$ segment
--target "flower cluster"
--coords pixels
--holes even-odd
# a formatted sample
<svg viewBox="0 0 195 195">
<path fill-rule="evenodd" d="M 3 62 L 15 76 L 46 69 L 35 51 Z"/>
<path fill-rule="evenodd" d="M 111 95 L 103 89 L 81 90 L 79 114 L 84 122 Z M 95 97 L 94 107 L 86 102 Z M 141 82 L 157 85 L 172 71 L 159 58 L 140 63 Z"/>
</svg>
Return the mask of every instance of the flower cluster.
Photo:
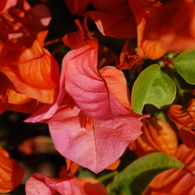
<svg viewBox="0 0 195 195">
<path fill-rule="evenodd" d="M 67 13 L 75 18 L 70 25 L 75 27 L 65 26 L 67 31 L 57 38 L 51 35 L 52 22 L 59 24 L 50 5 L 51 0 L 0 0 L 0 80 L 1 84 L 0 93 L 0 113 L 11 111 L 29 114 L 24 123 L 42 123 L 47 124 L 55 148 L 66 160 L 66 167 L 62 167 L 59 178 L 52 178 L 35 172 L 26 182 L 26 195 L 33 195 L 41 194 L 50 195 L 55 194 L 88 195 L 125 194 L 195 194 L 194 166 L 195 130 L 195 108 L 193 96 L 195 65 L 195 30 L 194 26 L 195 16 L 195 3 L 191 0 L 173 0 L 169 1 L 153 0 L 65 0 L 61 2 Z M 6 193 L 14 189 L 20 182 L 24 174 L 24 169 L 18 166 L 3 148 L 0 148 L 0 172 L 0 192 Z M 96 174 L 106 169 L 116 170 L 126 149 L 132 150 L 137 156 L 136 160 L 120 173 L 116 173 L 112 182 L 107 187 L 96 179 L 87 177 L 83 178 L 77 178 L 75 173 L 80 165 Z M 49 47 L 57 42 L 60 46 L 54 50 Z M 144 181 L 143 187 L 137 190 L 137 185 Z M 60 55 L 61 59 L 56 58 L 56 54 Z M 156 163 L 152 168 L 150 163 Z M 127 174 L 132 174 L 131 179 Z M 172 168 L 176 168 L 171 170 L 163 171 Z M 190 94 L 187 98 L 186 93 Z"/>
</svg>

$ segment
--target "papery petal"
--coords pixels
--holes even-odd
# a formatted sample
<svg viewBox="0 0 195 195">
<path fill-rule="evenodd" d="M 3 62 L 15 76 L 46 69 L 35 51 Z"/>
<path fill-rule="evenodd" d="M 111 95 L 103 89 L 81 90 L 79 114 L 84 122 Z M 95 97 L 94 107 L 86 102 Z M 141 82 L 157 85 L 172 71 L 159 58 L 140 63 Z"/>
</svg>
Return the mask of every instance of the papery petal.
<svg viewBox="0 0 195 195">
<path fill-rule="evenodd" d="M 106 192 L 106 187 L 101 183 L 97 180 L 93 178 L 79 178 L 78 180 L 79 182 L 82 186 L 84 190 L 87 195 L 108 195 L 107 190 Z"/>
<path fill-rule="evenodd" d="M 65 89 L 65 71 L 66 71 L 64 66 L 62 66 L 61 74 L 60 78 L 59 89 L 58 96 L 53 104 L 45 104 L 32 115 L 29 118 L 25 119 L 25 122 L 29 122 L 33 123 L 40 122 L 45 122 L 53 116 L 60 106 L 62 103 L 62 106 L 66 106 L 71 105 L 71 106 L 75 104 L 72 99 L 67 93 Z"/>
<path fill-rule="evenodd" d="M 130 148 L 132 148 L 138 156 L 142 156 L 156 151 L 163 152 L 169 155 L 174 156 L 177 150 L 178 144 L 177 136 L 174 130 L 169 124 L 169 123 L 163 120 L 157 118 L 151 117 L 151 118 L 143 120 L 143 126 L 142 128 L 143 134 L 134 141 L 133 145 L 130 144 Z"/>
<path fill-rule="evenodd" d="M 167 50 L 163 44 L 157 40 L 144 40 L 143 38 L 142 43 L 142 48 L 145 54 L 147 54 L 147 55 L 149 58 L 154 60 L 163 56 L 167 51 Z"/>
<path fill-rule="evenodd" d="M 65 68 L 65 83 L 67 92 L 69 93 L 79 107 L 87 114 L 96 119 L 106 119 L 116 117 L 122 115 L 130 115 L 136 117 L 140 117 L 132 111 L 129 100 L 129 93 L 127 85 L 126 80 L 122 72 L 114 67 L 106 67 L 101 69 L 99 74 L 97 67 L 97 45 L 94 41 L 91 45 L 89 44 L 77 50 L 73 50 L 68 53 L 64 58 L 62 63 Z"/>
<path fill-rule="evenodd" d="M 0 13 L 4 12 L 5 11 L 11 7 L 12 7 L 16 4 L 18 0 L 1 0 L 0 3 Z"/>
<path fill-rule="evenodd" d="M 1 52 L 0 56 L 1 62 L 0 71 L 4 73 L 14 85 L 17 91 L 30 97 L 36 99 L 41 102 L 46 103 L 53 103 L 56 94 L 56 89 L 58 85 L 59 73 L 59 68 L 57 63 L 53 56 L 45 49 L 43 47 L 43 43 L 47 33 L 46 31 L 38 33 L 38 37 L 30 48 L 26 47 L 17 48 L 17 45 L 9 44 L 1 46 Z M 10 53 L 14 54 L 10 57 Z"/>
<path fill-rule="evenodd" d="M 141 43 L 143 36 L 143 32 L 145 28 L 147 20 L 148 20 L 148 16 L 147 15 L 140 7 L 137 1 L 138 0 L 130 0 L 128 1 L 131 9 L 135 16 L 136 21 L 137 25 L 137 46 L 138 50 L 137 53 L 142 59 L 144 56 L 144 51 L 142 50 Z"/>
<path fill-rule="evenodd" d="M 72 49 L 76 49 L 80 47 L 81 47 L 82 43 L 83 45 L 84 39 L 84 33 L 81 25 L 79 20 L 77 19 L 76 18 L 75 22 L 78 27 L 77 31 L 65 34 L 62 40 L 66 46 L 70 47 Z"/>
<path fill-rule="evenodd" d="M 32 99 L 28 97 L 15 91 L 15 89 L 12 84 L 4 74 L 0 73 L 0 81 L 1 85 L 0 92 L 0 113 L 2 113 L 7 110 L 11 110 L 13 111 L 31 114 L 35 112 L 41 105 L 39 102 L 38 104 L 36 100 L 30 100 Z"/>
<path fill-rule="evenodd" d="M 72 1 L 68 0 L 64 0 L 66 5 L 68 8 L 71 14 L 77 14 L 82 15 L 82 14 L 85 10 L 87 6 L 90 1 L 91 0 L 81 0 L 83 1 L 78 0 L 74 0 Z"/>
<path fill-rule="evenodd" d="M 120 162 L 120 159 L 117 159 L 115 162 L 105 168 L 108 170 L 116 170 L 120 164 L 121 160 Z"/>
<path fill-rule="evenodd" d="M 152 182 L 151 182 L 149 187 L 144 194 L 145 195 L 161 194 L 178 195 L 191 194 L 195 194 L 195 185 L 194 187 L 195 179 L 194 175 L 195 171 L 195 164 L 194 162 L 195 150 L 187 148 L 183 143 L 179 148 L 175 157 L 182 161 L 185 165 L 185 169 L 174 169 L 166 171 L 156 176 Z"/>
<path fill-rule="evenodd" d="M 47 177 L 41 174 L 35 173 L 27 180 L 25 190 L 26 188 L 26 195 L 52 195 L 57 194 L 62 195 L 66 194 L 67 195 L 86 195 L 83 191 L 82 187 L 76 179 L 77 178 L 69 177 L 61 179 L 57 179 L 49 177 Z"/>
<path fill-rule="evenodd" d="M 37 38 L 37 35 L 40 31 L 45 29 L 49 24 L 51 20 L 51 14 L 49 9 L 46 5 L 42 4 L 37 4 L 33 7 L 31 8 L 30 4 L 25 0 L 26 1 L 21 0 L 23 1 L 18 1 L 18 2 L 15 7 L 12 8 L 3 14 L 4 21 L 9 24 L 9 41 L 15 43 L 20 43 L 24 45 L 28 44 L 31 45 L 33 41 Z M 17 16 L 21 11 L 22 15 L 23 16 Z"/>
<path fill-rule="evenodd" d="M 167 50 L 170 51 L 182 51 L 187 49 L 191 49 L 195 48 L 195 35 L 194 37 L 195 31 L 194 25 L 195 17 L 195 6 L 193 1 L 183 0 L 173 0 L 173 1 L 165 3 L 161 8 L 157 9 L 152 20 L 149 21 L 146 27 L 144 34 L 146 38 L 153 40 L 158 40 L 162 42 Z"/>
<path fill-rule="evenodd" d="M 31 101 L 31 100 L 32 99 L 27 96 L 23 94 L 18 93 L 13 86 L 12 84 L 7 91 L 7 95 L 8 103 L 12 104 L 19 105 L 27 103 Z"/>
<path fill-rule="evenodd" d="M 7 27 L 1 18 L 0 19 L 0 39 L 5 42 L 8 40 L 8 28 Z"/>
<path fill-rule="evenodd" d="M 24 113 L 28 114 L 32 114 L 40 108 L 40 106 L 41 106 L 43 105 L 39 103 L 38 104 L 36 100 L 33 100 L 24 104 L 18 105 L 11 104 L 7 102 L 0 102 L 0 114 L 6 111 L 6 110 L 10 110 L 12 111 Z"/>
<path fill-rule="evenodd" d="M 69 171 L 71 175 L 74 175 L 78 169 L 79 167 L 80 166 L 76 163 L 66 158 L 65 161 L 66 159 L 66 165 L 67 167 L 65 171 L 67 171 L 65 172 Z M 62 177 L 62 174 L 59 176 Z"/>
<path fill-rule="evenodd" d="M 52 16 L 51 18 L 51 13 L 49 9 L 46 5 L 42 4 L 36 4 L 36 5 L 29 10 L 28 9 L 28 14 L 32 14 L 31 15 L 30 19 L 26 17 L 22 18 L 22 22 L 27 25 L 35 29 L 40 31 L 45 29 L 49 24 L 51 22 Z"/>
<path fill-rule="evenodd" d="M 14 160 L 9 157 L 9 155 L 6 150 L 4 150 L 1 146 L 0 149 L 0 186 L 0 191 L 1 193 L 5 193 L 9 192 L 15 188 L 19 185 L 23 177 L 24 173 L 24 169 L 18 166 L 18 165 Z"/>
<path fill-rule="evenodd" d="M 155 9 L 161 5 L 155 3 L 156 1 L 151 2 L 147 1 L 145 1 L 139 0 L 141 1 L 133 0 L 128 0 L 129 4 L 135 16 L 136 21 L 137 25 L 137 45 L 138 49 L 137 54 L 142 58 L 144 58 L 145 53 L 149 58 L 154 59 L 156 59 L 164 55 L 166 51 L 166 49 L 162 43 L 158 40 L 153 41 L 146 38 L 144 38 L 144 31 L 148 24 L 147 24 L 149 20 L 153 20 L 151 18 L 151 12 L 154 12 Z"/>
<path fill-rule="evenodd" d="M 101 1 L 103 0 L 98 1 L 92 0 L 91 2 L 97 11 L 90 11 L 86 13 L 95 23 L 97 27 L 102 34 L 106 36 L 110 36 L 116 38 L 135 38 L 136 36 L 136 22 L 134 16 L 129 7 L 128 2 L 127 0 L 115 0 L 107 1 L 109 0 Z"/>
<path fill-rule="evenodd" d="M 126 14 L 120 10 L 118 10 L 115 12 L 111 12 L 95 11 L 91 11 L 87 12 L 87 14 L 95 23 L 97 27 L 102 34 L 102 35 L 109 36 L 115 38 L 135 38 L 136 36 L 136 25 L 134 16 L 132 15 L 130 10 L 127 9 L 127 11 L 125 11 Z"/>
<path fill-rule="evenodd" d="M 180 131 L 180 135 L 183 141 L 186 145 L 187 147 L 191 148 L 195 148 L 195 126 L 195 121 L 194 123 L 195 115 L 195 99 L 191 99 L 188 103 L 187 108 L 184 107 L 180 105 L 173 104 L 169 109 L 168 115 L 171 120 L 181 129 Z"/>
<path fill-rule="evenodd" d="M 50 133 L 52 137 L 55 147 L 63 156 L 79 164 L 80 165 L 89 169 L 96 173 L 100 172 L 115 161 L 122 155 L 129 143 L 137 138 L 141 133 L 141 122 L 135 118 L 129 117 L 119 117 L 114 119 L 108 120 L 93 120 L 92 129 L 86 130 L 85 125 L 86 115 L 79 110 L 76 106 L 71 110 L 67 108 L 63 108 L 59 109 L 57 113 L 47 122 L 49 126 Z"/>
</svg>

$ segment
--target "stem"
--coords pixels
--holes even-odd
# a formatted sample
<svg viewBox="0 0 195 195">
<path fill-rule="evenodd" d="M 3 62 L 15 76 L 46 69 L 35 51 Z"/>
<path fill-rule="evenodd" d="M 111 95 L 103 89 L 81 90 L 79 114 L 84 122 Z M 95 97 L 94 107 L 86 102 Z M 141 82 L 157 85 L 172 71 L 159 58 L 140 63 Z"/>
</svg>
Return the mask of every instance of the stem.
<svg viewBox="0 0 195 195">
<path fill-rule="evenodd" d="M 59 38 L 45 42 L 44 44 L 44 48 L 45 47 L 52 44 L 56 43 L 61 42 L 63 37 Z"/>
<path fill-rule="evenodd" d="M 53 51 L 52 54 L 54 56 L 56 54 L 65 47 L 66 47 L 64 44 L 63 45 Z"/>
<path fill-rule="evenodd" d="M 118 171 L 114 171 L 110 173 L 105 175 L 98 178 L 98 182 L 99 181 L 102 183 L 107 180 L 113 177 L 118 174 Z"/>
</svg>

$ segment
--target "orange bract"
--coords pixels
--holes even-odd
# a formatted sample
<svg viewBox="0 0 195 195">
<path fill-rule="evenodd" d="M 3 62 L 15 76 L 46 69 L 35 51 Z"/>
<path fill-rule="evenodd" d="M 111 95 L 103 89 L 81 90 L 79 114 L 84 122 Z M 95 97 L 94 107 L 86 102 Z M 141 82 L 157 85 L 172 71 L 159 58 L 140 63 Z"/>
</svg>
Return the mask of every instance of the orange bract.
<svg viewBox="0 0 195 195">
<path fill-rule="evenodd" d="M 188 0 L 173 0 L 171 1 L 164 4 L 164 5 L 157 9 L 153 16 L 153 19 L 149 21 L 145 29 L 144 35 L 148 39 L 161 41 L 165 47 L 168 51 L 183 51 L 183 50 L 195 48 L 195 30 L 194 26 L 195 14 L 195 6 L 194 1 Z"/>
<path fill-rule="evenodd" d="M 44 103 L 53 103 L 55 98 L 56 92 L 56 88 L 58 87 L 59 73 L 59 68 L 57 63 L 53 56 L 45 49 L 43 47 L 44 40 L 47 34 L 47 31 L 41 31 L 38 35 L 36 40 L 31 44 L 33 45 L 25 46 L 15 45 L 9 42 L 5 44 L 0 43 L 0 61 L 1 59 L 0 71 L 6 75 L 13 84 L 17 91 L 20 93 Z M 10 54 L 11 53 L 14 55 L 10 56 Z"/>
<path fill-rule="evenodd" d="M 142 126 L 143 133 L 140 137 L 129 145 L 129 148 L 135 151 L 135 152 L 138 156 L 142 156 L 150 153 L 158 151 L 166 153 L 170 155 L 174 156 L 177 150 L 178 143 L 176 134 L 172 127 L 167 122 L 157 118 L 152 118 L 148 119 L 144 119 L 143 122 L 143 128 Z"/>
<path fill-rule="evenodd" d="M 18 166 L 17 164 L 13 159 L 9 158 L 9 155 L 6 150 L 4 150 L 1 146 L 0 149 L 0 193 L 6 193 L 12 190 L 17 186 L 18 186 L 23 177 L 24 173 L 24 169 Z"/>
<path fill-rule="evenodd" d="M 188 104 L 186 109 L 180 105 L 172 105 L 169 110 L 168 115 L 173 122 L 180 128 L 180 135 L 183 141 L 186 145 L 186 146 L 190 148 L 194 148 L 195 146 L 195 131 L 194 133 L 195 127 L 195 99 L 191 99 Z"/>
<path fill-rule="evenodd" d="M 129 0 L 129 4 L 135 16 L 137 25 L 137 36 L 138 44 L 137 42 L 138 49 L 137 54 L 142 58 L 146 57 L 144 55 L 146 54 L 149 58 L 154 59 L 156 59 L 162 56 L 166 53 L 166 50 L 160 41 L 156 40 L 157 41 L 152 41 L 144 37 L 144 31 L 147 26 L 148 21 L 152 20 L 153 18 L 153 12 L 155 12 L 155 9 L 161 6 L 161 5 L 160 1 L 148 1 L 138 0 L 140 1 L 134 0 Z"/>
<path fill-rule="evenodd" d="M 149 187 L 144 194 L 145 195 L 186 195 L 191 195 L 195 194 L 195 185 L 194 187 L 195 179 L 194 175 L 195 171 L 195 164 L 194 162 L 195 150 L 187 148 L 184 144 L 180 145 L 176 154 L 175 157 L 186 165 L 184 169 L 173 169 L 165 171 L 156 176 L 150 184 Z"/>
<path fill-rule="evenodd" d="M 104 185 L 97 180 L 93 178 L 79 178 L 78 180 L 82 187 L 83 187 L 84 191 L 86 194 L 87 195 L 108 195 L 108 194 Z"/>
</svg>

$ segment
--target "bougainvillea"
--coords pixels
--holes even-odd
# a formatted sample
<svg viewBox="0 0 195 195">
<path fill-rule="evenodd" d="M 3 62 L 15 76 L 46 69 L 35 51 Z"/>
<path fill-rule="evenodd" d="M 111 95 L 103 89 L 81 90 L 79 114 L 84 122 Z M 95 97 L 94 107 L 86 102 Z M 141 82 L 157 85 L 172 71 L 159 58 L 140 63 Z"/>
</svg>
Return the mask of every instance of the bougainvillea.
<svg viewBox="0 0 195 195">
<path fill-rule="evenodd" d="M 24 189 L 20 194 L 32 195 L 43 194 L 50 195 L 54 194 L 85 195 L 120 195 L 195 194 L 194 188 L 195 180 L 194 175 L 195 167 L 193 166 L 195 142 L 195 101 L 194 97 L 195 73 L 195 38 L 194 33 L 195 3 L 191 0 L 174 0 L 170 1 L 152 0 L 73 0 L 61 0 L 57 1 L 47 0 L 1 0 L 0 5 L 0 104 L 1 122 L 0 133 L 0 193 L 10 193 L 16 194 L 19 189 Z M 51 154 L 55 165 L 55 174 L 50 169 L 49 173 L 38 170 L 39 165 L 30 165 L 34 161 L 44 160 Z M 22 121 L 17 129 L 17 121 L 21 116 Z M 27 125 L 25 131 L 19 132 L 23 125 Z M 15 123 L 11 127 L 9 120 Z"/>
</svg>

